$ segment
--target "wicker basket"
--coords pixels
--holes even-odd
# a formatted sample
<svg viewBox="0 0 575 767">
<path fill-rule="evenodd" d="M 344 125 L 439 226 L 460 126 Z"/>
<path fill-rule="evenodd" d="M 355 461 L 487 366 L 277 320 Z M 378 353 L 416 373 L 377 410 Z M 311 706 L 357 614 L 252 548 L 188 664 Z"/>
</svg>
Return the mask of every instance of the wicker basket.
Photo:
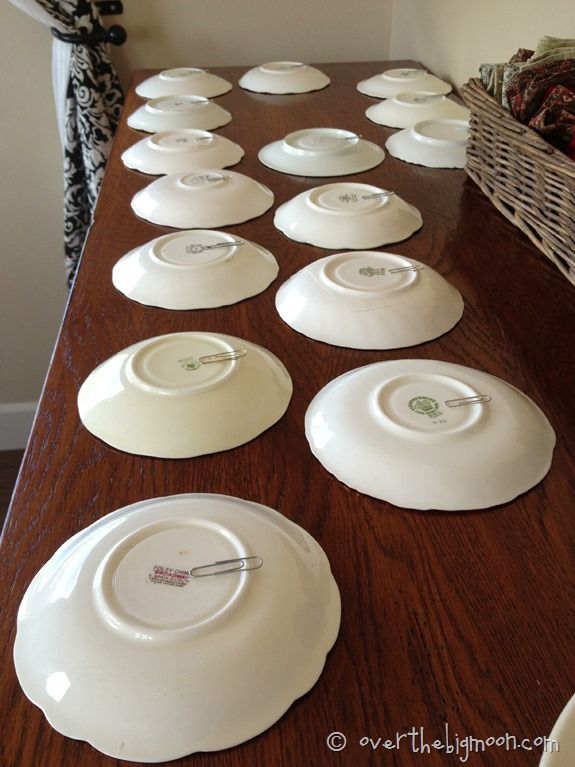
<svg viewBox="0 0 575 767">
<path fill-rule="evenodd" d="M 519 123 L 486 92 L 480 80 L 472 79 L 461 88 L 461 96 L 471 111 L 466 171 L 500 212 L 524 232 L 531 240 L 559 269 L 575 286 L 575 162 L 548 144 L 530 128 Z"/>
</svg>

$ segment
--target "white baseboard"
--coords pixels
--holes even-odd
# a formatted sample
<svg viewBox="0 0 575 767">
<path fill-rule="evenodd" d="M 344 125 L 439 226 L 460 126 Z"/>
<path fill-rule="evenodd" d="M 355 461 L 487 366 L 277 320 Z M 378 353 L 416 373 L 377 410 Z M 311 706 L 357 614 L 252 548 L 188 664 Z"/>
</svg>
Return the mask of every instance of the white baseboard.
<svg viewBox="0 0 575 767">
<path fill-rule="evenodd" d="M 0 450 L 11 450 L 24 449 L 27 443 L 38 402 L 22 402 L 20 403 L 14 403 L 0 404 Z"/>
</svg>

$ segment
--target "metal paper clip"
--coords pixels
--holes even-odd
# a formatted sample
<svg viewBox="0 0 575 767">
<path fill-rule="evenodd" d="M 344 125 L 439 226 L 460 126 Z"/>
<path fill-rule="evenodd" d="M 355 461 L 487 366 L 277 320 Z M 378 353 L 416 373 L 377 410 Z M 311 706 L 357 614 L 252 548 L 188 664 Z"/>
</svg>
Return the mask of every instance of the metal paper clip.
<svg viewBox="0 0 575 767">
<path fill-rule="evenodd" d="M 362 199 L 366 199 L 379 198 L 387 197 L 395 195 L 395 191 L 389 191 L 385 190 L 377 193 L 373 193 L 365 195 L 362 195 Z"/>
<path fill-rule="evenodd" d="M 214 183 L 228 180 L 232 177 L 223 173 L 212 171 L 213 172 L 207 171 L 204 173 L 193 173 L 181 179 L 182 182 L 190 186 L 200 185 Z"/>
<path fill-rule="evenodd" d="M 207 250 L 224 247 L 239 246 L 245 244 L 245 241 L 238 240 L 234 241 L 226 241 L 218 242 L 213 244 L 205 245 L 198 243 L 193 243 L 187 246 L 186 246 L 185 250 L 187 253 L 198 254 L 203 252 Z"/>
<path fill-rule="evenodd" d="M 206 364 L 236 360 L 247 355 L 247 351 L 244 349 L 239 349 L 203 356 L 198 358 L 192 357 L 184 358 L 177 361 L 187 370 L 195 370 L 204 364 Z"/>
<path fill-rule="evenodd" d="M 481 394 L 472 396 L 452 399 L 445 401 L 445 405 L 449 407 L 456 407 L 473 404 L 480 404 L 490 402 L 492 398 L 491 399 L 491 395 Z"/>
<path fill-rule="evenodd" d="M 441 94 L 427 94 L 419 96 L 413 96 L 413 103 L 426 103 L 432 101 L 436 101 L 441 100 L 445 97 Z"/>
<path fill-rule="evenodd" d="M 424 265 L 411 265 L 409 266 L 399 267 L 393 268 L 388 270 L 390 274 L 394 273 L 403 272 L 414 271 L 418 271 L 424 269 Z"/>
<path fill-rule="evenodd" d="M 175 138 L 175 143 L 197 143 L 204 142 L 213 141 L 216 137 L 212 135 L 208 136 L 190 137 L 186 135 L 183 135 Z"/>
<path fill-rule="evenodd" d="M 263 564 L 263 559 L 258 556 L 249 556 L 232 559 L 222 560 L 206 565 L 194 567 L 189 572 L 190 576 L 199 578 L 241 571 L 248 571 L 260 569 Z"/>
</svg>

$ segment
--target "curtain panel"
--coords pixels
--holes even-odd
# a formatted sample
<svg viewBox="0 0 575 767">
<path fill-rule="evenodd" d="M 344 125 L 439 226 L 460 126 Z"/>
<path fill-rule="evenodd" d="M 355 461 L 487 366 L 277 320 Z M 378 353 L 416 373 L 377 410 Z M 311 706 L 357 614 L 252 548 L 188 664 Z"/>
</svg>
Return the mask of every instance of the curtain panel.
<svg viewBox="0 0 575 767">
<path fill-rule="evenodd" d="M 87 233 L 91 223 L 113 137 L 119 122 L 123 103 L 123 93 L 106 43 L 85 44 L 65 42 L 55 39 L 53 45 L 53 81 L 57 116 L 64 156 L 64 256 L 68 286 L 73 282 Z M 44 25 L 66 33 L 91 33 L 100 29 L 102 25 L 98 11 L 90 0 L 11 0 L 12 3 Z"/>
</svg>

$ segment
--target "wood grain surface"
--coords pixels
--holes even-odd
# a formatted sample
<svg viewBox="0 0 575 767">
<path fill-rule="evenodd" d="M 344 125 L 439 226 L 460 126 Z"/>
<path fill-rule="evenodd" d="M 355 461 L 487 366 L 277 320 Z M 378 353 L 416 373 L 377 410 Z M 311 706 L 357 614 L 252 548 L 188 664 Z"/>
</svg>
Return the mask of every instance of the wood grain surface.
<svg viewBox="0 0 575 767">
<path fill-rule="evenodd" d="M 277 287 L 299 268 L 331 252 L 289 240 L 273 227 L 273 210 L 293 195 L 328 181 L 280 174 L 263 166 L 256 157 L 260 147 L 298 128 L 330 126 L 352 130 L 382 146 L 392 131 L 371 123 L 363 113 L 375 100 L 358 93 L 356 83 L 397 63 L 318 64 L 332 79 L 327 89 L 303 95 L 273 96 L 248 93 L 236 85 L 245 68 L 212 69 L 235 84 L 232 91 L 216 100 L 233 114 L 232 123 L 216 131 L 243 146 L 246 155 L 234 169 L 267 184 L 275 193 L 275 208 L 245 224 L 221 228 L 265 246 L 279 260 L 280 276 L 266 292 L 233 306 L 213 310 L 172 311 L 138 305 L 117 292 L 111 283 L 111 267 L 128 250 L 170 230 L 139 220 L 130 209 L 131 197 L 153 179 L 123 167 L 120 153 L 144 135 L 126 127 L 125 118 L 143 102 L 132 89 L 153 71 L 135 73 L 78 275 L 63 322 L 1 544 L 2 658 L 0 673 L 0 767 L 109 767 L 122 763 L 57 733 L 20 690 L 12 660 L 17 608 L 32 577 L 67 538 L 109 512 L 144 498 L 187 492 L 220 492 L 268 505 L 306 529 L 320 543 L 329 558 L 342 598 L 342 629 L 318 683 L 271 728 L 250 741 L 225 751 L 192 755 L 171 764 L 201 767 L 359 765 L 410 767 L 466 764 L 484 767 L 537 767 L 541 751 L 536 739 L 546 735 L 575 689 L 575 538 L 574 289 L 532 244 L 495 210 L 463 170 L 436 170 L 403 163 L 388 155 L 382 165 L 352 179 L 392 189 L 423 213 L 423 228 L 406 241 L 383 249 L 428 263 L 458 287 L 466 303 L 463 318 L 453 330 L 439 339 L 408 349 L 380 352 L 337 348 L 311 340 L 291 330 L 276 314 L 274 300 Z M 329 474 L 311 454 L 303 429 L 305 411 L 315 394 L 335 376 L 371 362 L 412 358 L 445 360 L 486 371 L 518 387 L 542 408 L 557 434 L 551 470 L 542 482 L 509 504 L 476 512 L 415 512 L 352 491 Z M 79 420 L 76 403 L 79 386 L 95 367 L 116 352 L 141 339 L 186 329 L 227 333 L 262 345 L 282 359 L 293 379 L 294 394 L 284 418 L 258 438 L 237 449 L 184 461 L 143 458 L 114 450 L 88 433 Z M 494 744 L 464 757 L 469 738 L 498 738 L 510 734 L 523 748 Z M 326 739 L 333 731 L 345 734 L 348 745 L 338 753 L 329 749 Z M 380 743 L 411 731 L 392 751 Z M 490 480 L 476 463 L 476 484 Z M 454 749 L 431 747 L 438 740 Z"/>
</svg>

